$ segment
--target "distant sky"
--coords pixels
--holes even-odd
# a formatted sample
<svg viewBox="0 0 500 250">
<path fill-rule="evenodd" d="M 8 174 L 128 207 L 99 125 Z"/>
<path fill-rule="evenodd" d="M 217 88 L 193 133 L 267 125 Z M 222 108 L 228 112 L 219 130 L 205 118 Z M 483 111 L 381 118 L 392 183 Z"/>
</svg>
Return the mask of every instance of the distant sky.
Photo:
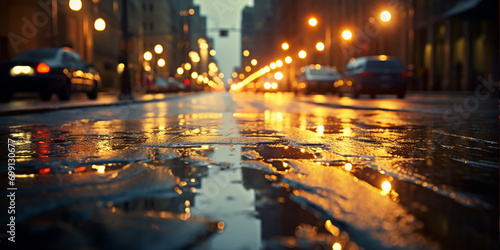
<svg viewBox="0 0 500 250">
<path fill-rule="evenodd" d="M 195 4 L 200 6 L 201 14 L 207 17 L 207 35 L 214 39 L 214 45 L 216 52 L 216 58 L 219 68 L 225 75 L 225 82 L 231 77 L 234 67 L 239 66 L 241 61 L 241 17 L 242 9 L 246 6 L 253 6 L 253 0 L 194 0 Z M 229 28 L 229 36 L 220 38 L 218 28 Z"/>
</svg>

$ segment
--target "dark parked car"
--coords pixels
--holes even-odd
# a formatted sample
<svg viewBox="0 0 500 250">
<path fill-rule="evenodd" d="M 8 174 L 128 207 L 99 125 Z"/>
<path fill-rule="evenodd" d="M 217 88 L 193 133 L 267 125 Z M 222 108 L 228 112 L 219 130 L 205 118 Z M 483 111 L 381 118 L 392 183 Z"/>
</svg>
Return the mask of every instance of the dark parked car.
<svg viewBox="0 0 500 250">
<path fill-rule="evenodd" d="M 338 89 L 339 95 L 341 96 L 345 93 L 352 93 L 354 98 L 358 98 L 360 94 L 369 94 L 371 98 L 375 98 L 377 94 L 395 94 L 401 99 L 405 97 L 408 81 L 407 72 L 401 60 L 395 57 L 381 55 L 379 56 L 374 56 L 354 58 L 349 61 L 344 72 L 342 80 L 335 83 L 335 85 Z"/>
<path fill-rule="evenodd" d="M 0 98 L 0 102 L 9 102 L 15 92 L 39 92 L 42 100 L 50 100 L 53 93 L 57 94 L 59 99 L 64 101 L 69 100 L 72 92 L 86 92 L 89 99 L 96 99 L 101 84 L 101 80 L 99 75 L 91 65 L 87 65 L 76 52 L 68 48 L 50 48 L 46 49 L 29 50 L 20 53 L 11 59 L 0 63 L 0 83 L 1 87 Z"/>
<path fill-rule="evenodd" d="M 323 66 L 318 64 L 316 65 L 311 65 L 307 67 L 302 67 L 296 78 L 296 82 L 294 85 L 294 93 L 302 92 L 306 94 L 309 94 L 313 92 L 326 93 L 335 93 L 334 83 L 340 79 L 341 79 L 341 75 L 337 71 L 336 69 L 328 66 Z"/>
</svg>

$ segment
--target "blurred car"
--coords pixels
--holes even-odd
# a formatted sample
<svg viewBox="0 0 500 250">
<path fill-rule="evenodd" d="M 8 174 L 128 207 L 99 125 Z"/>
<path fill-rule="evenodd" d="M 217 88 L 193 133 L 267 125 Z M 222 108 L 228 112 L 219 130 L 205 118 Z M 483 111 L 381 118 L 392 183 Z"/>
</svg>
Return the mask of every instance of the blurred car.
<svg viewBox="0 0 500 250">
<path fill-rule="evenodd" d="M 346 93 L 352 93 L 354 98 L 358 98 L 360 94 L 369 94 L 371 98 L 375 98 L 377 94 L 396 94 L 399 99 L 405 98 L 408 82 L 408 75 L 400 58 L 382 55 L 377 56 L 370 56 L 351 59 L 346 66 L 346 68 L 342 79 L 336 82 L 334 86 L 338 87 L 338 92 L 340 96 Z"/>
<path fill-rule="evenodd" d="M 336 69 L 328 66 L 324 66 L 318 64 L 314 65 L 311 65 L 307 67 L 302 67 L 300 71 L 297 75 L 295 83 L 293 87 L 295 94 L 299 92 L 309 94 L 313 92 L 325 93 L 329 92 L 333 94 L 336 93 L 336 89 L 334 86 L 335 82 L 341 79 L 341 76 Z"/>
<path fill-rule="evenodd" d="M 69 48 L 49 48 L 43 49 L 28 50 L 20 53 L 9 60 L 4 61 L 0 63 L 0 83 L 2 90 L 0 93 L 0 102 L 9 102 L 15 92 L 39 92 L 42 100 L 50 100 L 53 93 L 56 93 L 59 99 L 65 101 L 69 100 L 72 92 L 86 92 L 89 99 L 96 99 L 101 83 L 100 77 L 96 70 L 91 65 L 85 64 L 79 55 Z"/>
</svg>

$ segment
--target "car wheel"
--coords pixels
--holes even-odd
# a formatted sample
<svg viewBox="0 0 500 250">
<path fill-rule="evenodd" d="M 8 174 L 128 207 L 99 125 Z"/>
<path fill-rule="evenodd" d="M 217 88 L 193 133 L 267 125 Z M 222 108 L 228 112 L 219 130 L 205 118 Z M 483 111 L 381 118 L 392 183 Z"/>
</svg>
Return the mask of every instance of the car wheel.
<svg viewBox="0 0 500 250">
<path fill-rule="evenodd" d="M 94 81 L 93 87 L 91 91 L 87 93 L 88 98 L 91 100 L 96 100 L 98 95 L 98 85 L 96 81 Z"/>
<path fill-rule="evenodd" d="M 40 93 L 40 98 L 44 101 L 48 101 L 50 100 L 52 96 L 52 92 L 48 91 L 44 91 Z"/>
<path fill-rule="evenodd" d="M 68 79 L 67 83 L 65 83 L 63 87 L 59 90 L 57 94 L 60 101 L 66 101 L 70 100 L 71 92 L 71 83 L 69 79 Z"/>
<path fill-rule="evenodd" d="M 373 99 L 377 98 L 376 97 L 376 94 L 370 94 L 370 98 Z"/>
<path fill-rule="evenodd" d="M 10 101 L 11 101 L 11 100 L 13 96 L 13 92 L 7 91 L 5 92 L 0 92 L 0 103 L 6 103 Z"/>
<path fill-rule="evenodd" d="M 405 98 L 406 92 L 401 92 L 397 94 L 397 98 L 400 99 L 401 99 Z"/>
</svg>

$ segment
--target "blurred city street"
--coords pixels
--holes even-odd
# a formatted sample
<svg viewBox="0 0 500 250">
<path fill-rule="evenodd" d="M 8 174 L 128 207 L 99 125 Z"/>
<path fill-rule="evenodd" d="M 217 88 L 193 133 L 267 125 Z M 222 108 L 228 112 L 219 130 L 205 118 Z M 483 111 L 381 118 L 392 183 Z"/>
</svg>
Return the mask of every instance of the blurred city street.
<svg viewBox="0 0 500 250">
<path fill-rule="evenodd" d="M 500 45 L 499 0 L 24 0 L 0 2 L 0 188 L 0 249 L 188 249 L 201 250 L 294 249 L 370 250 L 401 249 L 500 249 L 499 231 Z"/>
</svg>

